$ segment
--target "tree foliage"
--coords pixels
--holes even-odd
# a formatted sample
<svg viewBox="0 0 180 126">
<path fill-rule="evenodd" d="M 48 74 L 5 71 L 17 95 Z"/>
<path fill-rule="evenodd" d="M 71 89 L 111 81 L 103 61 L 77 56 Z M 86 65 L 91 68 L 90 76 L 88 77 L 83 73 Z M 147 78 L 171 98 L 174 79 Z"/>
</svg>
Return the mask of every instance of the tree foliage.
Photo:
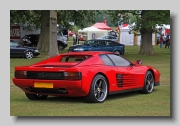
<svg viewBox="0 0 180 126">
<path fill-rule="evenodd" d="M 110 15 L 113 20 L 119 20 L 119 15 L 121 14 L 123 17 L 124 22 L 128 22 L 127 21 L 129 17 L 128 13 L 129 14 L 130 13 L 136 17 L 136 24 L 134 28 L 133 26 L 133 30 L 138 31 L 136 30 L 140 31 L 141 35 L 141 47 L 139 53 L 139 54 L 146 55 L 151 55 L 155 54 L 154 49 L 153 51 L 152 40 L 152 33 L 155 32 L 155 33 L 157 32 L 156 25 L 170 24 L 170 10 L 114 10 L 109 10 L 107 13 Z"/>
<path fill-rule="evenodd" d="M 26 25 L 30 27 L 29 28 L 33 25 L 35 25 L 37 29 L 38 28 L 39 28 L 41 24 L 40 19 L 41 15 L 41 11 L 37 10 L 10 10 L 10 23 L 15 24 L 28 24 Z"/>
</svg>

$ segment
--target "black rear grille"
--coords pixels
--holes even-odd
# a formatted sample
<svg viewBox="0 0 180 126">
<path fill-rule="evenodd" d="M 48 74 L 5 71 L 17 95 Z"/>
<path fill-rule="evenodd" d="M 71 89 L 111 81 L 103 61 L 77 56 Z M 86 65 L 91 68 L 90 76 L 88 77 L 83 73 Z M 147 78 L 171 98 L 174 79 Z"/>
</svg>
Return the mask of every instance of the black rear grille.
<svg viewBox="0 0 180 126">
<path fill-rule="evenodd" d="M 117 86 L 119 87 L 123 87 L 123 75 L 121 74 L 116 74 Z"/>
<path fill-rule="evenodd" d="M 36 79 L 51 80 L 63 80 L 64 78 L 64 73 L 62 72 L 43 72 L 31 71 L 27 71 L 27 79 Z"/>
</svg>

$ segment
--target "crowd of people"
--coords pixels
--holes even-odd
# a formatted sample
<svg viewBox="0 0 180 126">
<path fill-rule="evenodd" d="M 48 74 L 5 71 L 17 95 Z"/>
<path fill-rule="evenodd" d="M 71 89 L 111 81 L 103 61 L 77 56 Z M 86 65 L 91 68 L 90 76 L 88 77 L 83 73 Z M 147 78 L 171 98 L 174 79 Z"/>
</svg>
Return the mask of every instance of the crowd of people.
<svg viewBox="0 0 180 126">
<path fill-rule="evenodd" d="M 170 33 L 169 33 L 165 35 L 161 35 L 159 39 L 159 42 L 160 48 L 163 48 L 163 44 L 165 44 L 165 48 L 169 48 L 170 46 Z"/>
</svg>

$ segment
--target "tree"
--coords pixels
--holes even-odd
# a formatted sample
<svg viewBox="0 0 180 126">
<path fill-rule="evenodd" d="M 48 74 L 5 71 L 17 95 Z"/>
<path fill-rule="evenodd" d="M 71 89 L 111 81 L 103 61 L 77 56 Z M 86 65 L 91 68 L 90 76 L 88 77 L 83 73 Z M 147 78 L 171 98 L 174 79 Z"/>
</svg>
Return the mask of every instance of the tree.
<svg viewBox="0 0 180 126">
<path fill-rule="evenodd" d="M 60 52 L 56 51 L 58 50 L 57 43 L 57 38 L 55 38 L 55 34 L 57 34 L 57 28 L 56 30 L 57 24 L 57 23 L 62 25 L 68 28 L 73 27 L 68 23 L 70 22 L 74 22 L 77 27 L 82 28 L 88 25 L 93 23 L 91 22 L 95 22 L 95 17 L 98 12 L 99 14 L 99 11 L 93 10 L 59 10 L 55 11 L 45 10 L 11 10 L 10 13 L 10 22 L 13 23 L 18 23 L 27 24 L 28 26 L 35 25 L 38 29 L 40 26 L 41 30 L 39 41 L 37 47 L 41 52 L 48 52 L 48 56 L 46 57 L 51 57 L 58 54 Z"/>
<path fill-rule="evenodd" d="M 118 14 L 124 15 L 123 16 L 124 20 L 127 20 L 128 18 L 128 13 L 130 13 L 137 17 L 136 25 L 133 29 L 134 31 L 139 30 L 141 35 L 141 45 L 140 49 L 139 54 L 146 55 L 151 55 L 155 54 L 152 43 L 152 35 L 153 31 L 155 34 L 157 31 L 158 30 L 154 27 L 158 24 L 158 25 L 169 24 L 170 24 L 170 11 L 168 10 L 115 10 L 117 11 L 111 10 L 107 13 L 114 19 L 112 20 L 119 20 Z"/>
</svg>

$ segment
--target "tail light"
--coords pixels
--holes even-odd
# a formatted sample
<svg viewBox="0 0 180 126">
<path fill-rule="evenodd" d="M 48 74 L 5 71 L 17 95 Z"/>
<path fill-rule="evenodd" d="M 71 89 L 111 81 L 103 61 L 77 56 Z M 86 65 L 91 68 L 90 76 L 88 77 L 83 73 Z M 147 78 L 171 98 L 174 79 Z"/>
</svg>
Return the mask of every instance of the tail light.
<svg viewBox="0 0 180 126">
<path fill-rule="evenodd" d="M 15 75 L 14 73 L 15 78 L 17 78 L 22 79 L 27 78 L 27 71 L 15 71 Z"/>
<path fill-rule="evenodd" d="M 81 72 L 64 72 L 64 80 L 81 80 L 82 78 Z"/>
</svg>

